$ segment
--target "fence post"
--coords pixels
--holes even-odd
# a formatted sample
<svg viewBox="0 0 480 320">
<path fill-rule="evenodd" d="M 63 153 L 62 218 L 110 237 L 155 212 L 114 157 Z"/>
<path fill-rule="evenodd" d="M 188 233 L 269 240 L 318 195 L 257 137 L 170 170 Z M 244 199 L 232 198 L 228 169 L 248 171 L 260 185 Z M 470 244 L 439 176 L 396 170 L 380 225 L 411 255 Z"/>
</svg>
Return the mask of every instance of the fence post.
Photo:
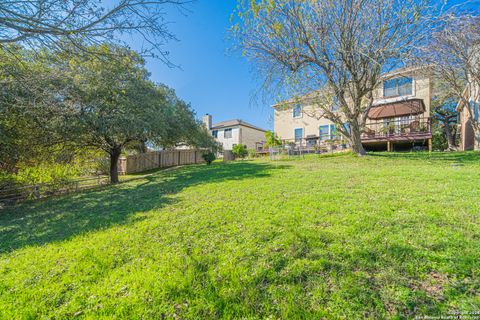
<svg viewBox="0 0 480 320">
<path fill-rule="evenodd" d="M 34 186 L 34 196 L 36 199 L 40 199 L 41 194 L 40 185 L 36 184 Z"/>
</svg>

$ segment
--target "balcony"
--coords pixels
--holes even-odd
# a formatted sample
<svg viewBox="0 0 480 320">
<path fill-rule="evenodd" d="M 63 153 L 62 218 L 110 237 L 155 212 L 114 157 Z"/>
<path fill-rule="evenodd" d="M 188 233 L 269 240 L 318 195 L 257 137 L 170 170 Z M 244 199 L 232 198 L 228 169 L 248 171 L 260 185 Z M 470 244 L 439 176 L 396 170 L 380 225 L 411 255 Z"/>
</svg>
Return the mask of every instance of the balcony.
<svg viewBox="0 0 480 320">
<path fill-rule="evenodd" d="M 385 119 L 376 121 L 370 121 L 366 126 L 362 132 L 361 138 L 363 143 L 386 142 L 411 142 L 432 139 L 432 129 L 431 118 L 419 116 L 414 116 L 416 117 L 404 118 Z"/>
</svg>

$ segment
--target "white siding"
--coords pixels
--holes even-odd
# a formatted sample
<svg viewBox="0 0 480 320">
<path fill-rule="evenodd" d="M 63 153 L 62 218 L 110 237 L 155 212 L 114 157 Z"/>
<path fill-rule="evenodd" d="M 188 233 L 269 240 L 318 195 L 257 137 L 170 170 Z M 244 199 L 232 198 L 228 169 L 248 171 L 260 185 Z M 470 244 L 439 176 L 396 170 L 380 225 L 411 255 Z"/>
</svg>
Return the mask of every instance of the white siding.
<svg viewBox="0 0 480 320">
<path fill-rule="evenodd" d="M 223 149 L 226 150 L 232 150 L 234 144 L 239 144 L 240 138 L 240 129 L 239 125 L 234 127 L 224 128 L 217 130 L 217 141 L 221 143 L 223 145 Z M 232 129 L 232 138 L 225 138 L 225 129 Z"/>
</svg>

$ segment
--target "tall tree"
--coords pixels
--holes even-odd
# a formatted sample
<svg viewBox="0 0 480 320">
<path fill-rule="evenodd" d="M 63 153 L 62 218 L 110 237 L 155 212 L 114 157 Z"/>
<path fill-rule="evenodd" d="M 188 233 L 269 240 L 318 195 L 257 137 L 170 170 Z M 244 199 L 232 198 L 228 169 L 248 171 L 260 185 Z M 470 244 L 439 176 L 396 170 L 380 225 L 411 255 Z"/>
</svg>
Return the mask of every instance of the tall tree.
<svg viewBox="0 0 480 320">
<path fill-rule="evenodd" d="M 103 150 L 110 156 L 110 174 L 112 183 L 118 183 L 118 160 L 125 147 L 144 141 L 149 141 L 161 145 L 171 145 L 187 139 L 188 135 L 197 133 L 197 123 L 194 118 L 194 114 L 190 107 L 176 96 L 174 91 L 164 86 L 157 86 L 147 79 L 149 75 L 144 66 L 144 60 L 137 54 L 124 48 L 104 46 L 94 49 L 104 52 L 99 56 L 79 53 L 69 59 L 63 58 L 59 59 L 65 78 L 61 93 L 64 113 L 69 117 L 68 128 L 72 134 L 69 138 L 82 146 L 96 147 Z"/>
<path fill-rule="evenodd" d="M 422 39 L 426 33 L 428 26 L 425 22 L 430 10 L 425 1 L 411 0 L 398 1 L 394 0 L 309 0 L 302 1 L 287 0 L 240 0 L 232 30 L 245 56 L 254 61 L 260 73 L 265 79 L 264 86 L 267 92 L 273 92 L 275 96 L 284 99 L 290 94 L 300 99 L 310 92 L 319 92 L 308 97 L 318 108 L 317 116 L 325 117 L 335 123 L 339 132 L 346 136 L 357 155 L 366 154 L 361 142 L 361 131 L 366 121 L 368 112 L 374 101 L 374 90 L 380 85 L 382 73 L 399 66 L 404 59 L 411 54 L 415 43 Z"/>
<path fill-rule="evenodd" d="M 121 36 L 127 34 L 143 38 L 145 43 L 145 53 L 155 54 L 166 62 L 168 53 L 161 46 L 166 42 L 175 38 L 168 30 L 165 14 L 169 6 L 180 9 L 193 0 L 116 0 L 109 6 L 105 2 L 94 0 L 34 0 L 28 1 L 16 0 L 0 1 L 0 44 L 13 43 L 23 43 L 31 46 L 54 47 L 63 46 L 69 47 L 72 43 L 76 46 L 85 49 L 95 49 L 90 45 L 108 42 L 120 42 Z"/>
<path fill-rule="evenodd" d="M 435 96 L 432 103 L 432 115 L 439 125 L 440 125 L 444 135 L 447 142 L 447 147 L 449 151 L 454 151 L 458 149 L 457 143 L 456 142 L 458 113 L 456 109 L 458 103 L 458 99 L 454 96 L 443 95 L 444 91 L 436 95 Z"/>
<path fill-rule="evenodd" d="M 444 94 L 454 98 L 462 106 L 463 110 L 467 112 L 471 119 L 475 119 L 478 114 L 478 104 L 480 101 L 480 9 L 469 11 L 467 15 L 463 11 L 459 12 L 450 12 L 446 15 L 441 17 L 440 23 L 433 34 L 419 52 L 418 60 L 423 64 L 427 63 L 434 67 L 435 77 L 445 84 L 444 89 Z M 480 142 L 480 121 L 469 121 L 468 123 L 473 131 L 478 144 Z"/>
<path fill-rule="evenodd" d="M 34 54 L 16 45 L 9 45 L 0 49 L 0 95 L 0 168 L 9 171 L 15 171 L 18 162 L 27 161 L 38 158 L 47 153 L 50 147 L 63 141 L 62 133 L 54 130 L 62 120 L 62 114 L 58 112 L 58 100 L 52 89 L 63 75 L 43 62 L 44 52 Z"/>
</svg>

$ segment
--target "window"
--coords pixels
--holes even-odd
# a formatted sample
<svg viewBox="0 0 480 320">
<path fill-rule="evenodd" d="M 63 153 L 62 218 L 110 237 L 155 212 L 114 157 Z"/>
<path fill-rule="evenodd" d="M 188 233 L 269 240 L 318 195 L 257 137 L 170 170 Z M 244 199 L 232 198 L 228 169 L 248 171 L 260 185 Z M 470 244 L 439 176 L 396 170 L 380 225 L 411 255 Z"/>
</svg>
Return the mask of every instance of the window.
<svg viewBox="0 0 480 320">
<path fill-rule="evenodd" d="M 337 133 L 335 126 L 336 125 L 331 124 L 333 125 L 330 125 L 330 139 L 332 140 L 336 139 Z"/>
<path fill-rule="evenodd" d="M 343 126 L 346 132 L 346 133 L 350 134 L 351 127 L 350 129 L 350 124 L 347 122 L 348 123 L 344 123 Z"/>
<path fill-rule="evenodd" d="M 401 96 L 412 95 L 413 91 L 413 79 L 410 77 L 400 77 L 402 78 L 397 78 L 384 81 L 384 97 L 390 97 Z"/>
<path fill-rule="evenodd" d="M 331 108 L 332 113 L 333 112 L 337 112 L 340 108 L 340 104 L 339 101 L 337 97 L 334 97 L 333 100 L 333 104 Z"/>
<path fill-rule="evenodd" d="M 218 138 L 218 130 L 213 130 L 212 132 L 212 136 L 215 138 Z"/>
<path fill-rule="evenodd" d="M 293 116 L 294 118 L 298 118 L 301 117 L 302 113 L 302 109 L 300 105 L 296 105 L 293 109 Z"/>
<path fill-rule="evenodd" d="M 225 139 L 229 139 L 232 138 L 232 129 L 225 129 L 224 132 L 224 137 Z"/>
<path fill-rule="evenodd" d="M 473 101 L 471 101 L 470 104 L 473 111 L 474 119 L 475 122 L 478 122 L 479 118 L 479 104 Z"/>
<path fill-rule="evenodd" d="M 329 138 L 329 125 L 322 125 L 321 127 L 320 125 L 319 134 L 320 140 L 328 140 Z"/>
<path fill-rule="evenodd" d="M 303 137 L 303 129 L 301 128 L 296 128 L 294 132 L 295 139 L 296 143 L 297 141 L 301 141 Z"/>
</svg>

